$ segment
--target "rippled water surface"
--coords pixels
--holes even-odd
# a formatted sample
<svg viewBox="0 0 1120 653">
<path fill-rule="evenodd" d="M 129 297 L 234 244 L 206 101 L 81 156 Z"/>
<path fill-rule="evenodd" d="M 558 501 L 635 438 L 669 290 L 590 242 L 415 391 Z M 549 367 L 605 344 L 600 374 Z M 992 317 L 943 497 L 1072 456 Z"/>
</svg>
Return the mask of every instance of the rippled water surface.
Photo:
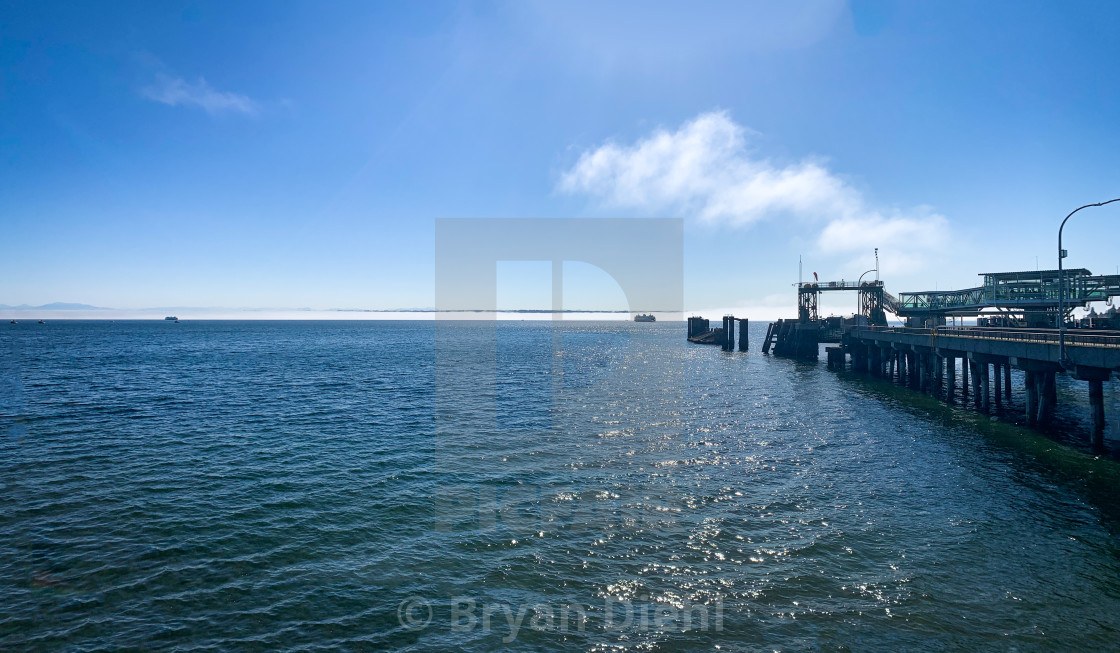
<svg viewBox="0 0 1120 653">
<path fill-rule="evenodd" d="M 0 648 L 276 649 L 533 650 L 971 650 L 1114 649 L 1120 642 L 1120 464 L 1011 425 L 825 367 L 686 344 L 681 324 L 656 323 L 204 322 L 26 323 L 0 331 Z"/>
</svg>

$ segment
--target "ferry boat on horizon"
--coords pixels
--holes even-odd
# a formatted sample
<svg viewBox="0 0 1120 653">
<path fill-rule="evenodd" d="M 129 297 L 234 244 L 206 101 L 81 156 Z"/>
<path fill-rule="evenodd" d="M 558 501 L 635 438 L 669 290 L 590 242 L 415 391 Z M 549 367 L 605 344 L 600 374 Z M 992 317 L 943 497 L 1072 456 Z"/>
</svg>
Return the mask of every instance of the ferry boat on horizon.
<svg viewBox="0 0 1120 653">
<path fill-rule="evenodd" d="M 180 319 L 176 316 L 167 316 L 163 319 L 166 321 L 176 321 L 176 322 Z"/>
<path fill-rule="evenodd" d="M 634 320 L 636 322 L 655 322 L 656 320 L 655 316 L 651 313 L 652 314 L 641 314 L 635 315 Z"/>
</svg>

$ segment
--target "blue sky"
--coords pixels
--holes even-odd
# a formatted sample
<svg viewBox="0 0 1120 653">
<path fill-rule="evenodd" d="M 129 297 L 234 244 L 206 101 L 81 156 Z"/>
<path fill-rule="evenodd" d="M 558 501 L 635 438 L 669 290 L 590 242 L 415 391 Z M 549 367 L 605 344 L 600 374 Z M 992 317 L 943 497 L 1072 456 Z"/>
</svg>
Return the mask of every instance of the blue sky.
<svg viewBox="0 0 1120 653">
<path fill-rule="evenodd" d="M 433 220 L 444 217 L 684 217 L 687 308 L 729 310 L 760 319 L 793 312 L 798 255 L 824 278 L 853 278 L 873 265 L 873 247 L 880 247 L 884 280 L 892 291 L 972 286 L 983 271 L 1054 267 L 1056 224 L 1075 206 L 1120 196 L 1119 4 L 1108 2 L 822 2 L 671 5 L 571 2 L 280 3 L 1 3 L 0 12 L 0 304 L 76 302 L 115 307 L 176 306 L 397 308 L 433 304 Z M 1082 211 L 1066 230 L 1070 265 L 1115 272 L 1120 208 Z M 571 301 L 590 308 L 619 296 L 590 282 Z"/>
</svg>

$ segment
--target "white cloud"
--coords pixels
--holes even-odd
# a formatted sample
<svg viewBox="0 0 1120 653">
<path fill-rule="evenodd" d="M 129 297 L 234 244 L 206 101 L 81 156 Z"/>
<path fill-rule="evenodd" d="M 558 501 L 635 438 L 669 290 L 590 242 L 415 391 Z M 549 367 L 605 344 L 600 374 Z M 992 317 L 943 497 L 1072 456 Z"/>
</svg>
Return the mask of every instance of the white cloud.
<svg viewBox="0 0 1120 653">
<path fill-rule="evenodd" d="M 891 247 L 902 250 L 919 243 L 926 250 L 946 241 L 948 221 L 927 207 L 883 212 L 869 206 L 862 193 L 831 172 L 821 160 L 809 159 L 784 166 L 754 155 L 747 143 L 748 130 L 732 121 L 726 111 L 704 113 L 672 132 L 660 128 L 630 146 L 608 143 L 582 154 L 572 168 L 562 174 L 558 188 L 565 193 L 589 195 L 608 207 L 690 217 L 708 223 L 744 226 L 770 217 L 793 217 L 812 225 L 825 222 L 816 243 L 823 253 L 865 252 L 870 246 Z"/>
<path fill-rule="evenodd" d="M 948 222 L 944 216 L 935 213 L 927 207 L 918 207 L 907 215 L 897 214 L 886 217 L 876 212 L 832 220 L 823 230 L 818 239 L 818 246 L 824 252 L 842 252 L 866 249 L 870 234 L 874 234 L 874 241 L 885 246 L 892 245 L 939 249 L 947 242 Z"/>
<path fill-rule="evenodd" d="M 213 115 L 226 112 L 243 114 L 252 116 L 258 112 L 258 104 L 245 95 L 231 92 L 218 91 L 212 87 L 201 77 L 194 83 L 162 73 L 157 75 L 155 83 L 140 90 L 142 95 L 151 100 L 172 106 L 193 106 L 201 108 Z"/>
</svg>

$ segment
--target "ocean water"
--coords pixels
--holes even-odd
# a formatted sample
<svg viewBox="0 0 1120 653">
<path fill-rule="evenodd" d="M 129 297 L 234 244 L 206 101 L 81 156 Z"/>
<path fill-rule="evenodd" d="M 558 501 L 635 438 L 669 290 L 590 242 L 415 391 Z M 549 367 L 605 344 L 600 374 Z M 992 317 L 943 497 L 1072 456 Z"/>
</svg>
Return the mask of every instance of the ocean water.
<svg viewBox="0 0 1120 653">
<path fill-rule="evenodd" d="M 764 325 L 752 325 L 753 351 L 743 354 L 685 343 L 683 324 L 501 322 L 182 322 L 3 324 L 0 335 L 0 649 L 274 650 L 278 649 L 655 651 L 660 650 L 1116 650 L 1120 643 L 1120 463 L 1010 423 L 1014 410 L 996 421 L 869 379 L 757 353 Z M 1068 386 L 1062 397 L 1076 404 L 1076 387 Z"/>
</svg>

